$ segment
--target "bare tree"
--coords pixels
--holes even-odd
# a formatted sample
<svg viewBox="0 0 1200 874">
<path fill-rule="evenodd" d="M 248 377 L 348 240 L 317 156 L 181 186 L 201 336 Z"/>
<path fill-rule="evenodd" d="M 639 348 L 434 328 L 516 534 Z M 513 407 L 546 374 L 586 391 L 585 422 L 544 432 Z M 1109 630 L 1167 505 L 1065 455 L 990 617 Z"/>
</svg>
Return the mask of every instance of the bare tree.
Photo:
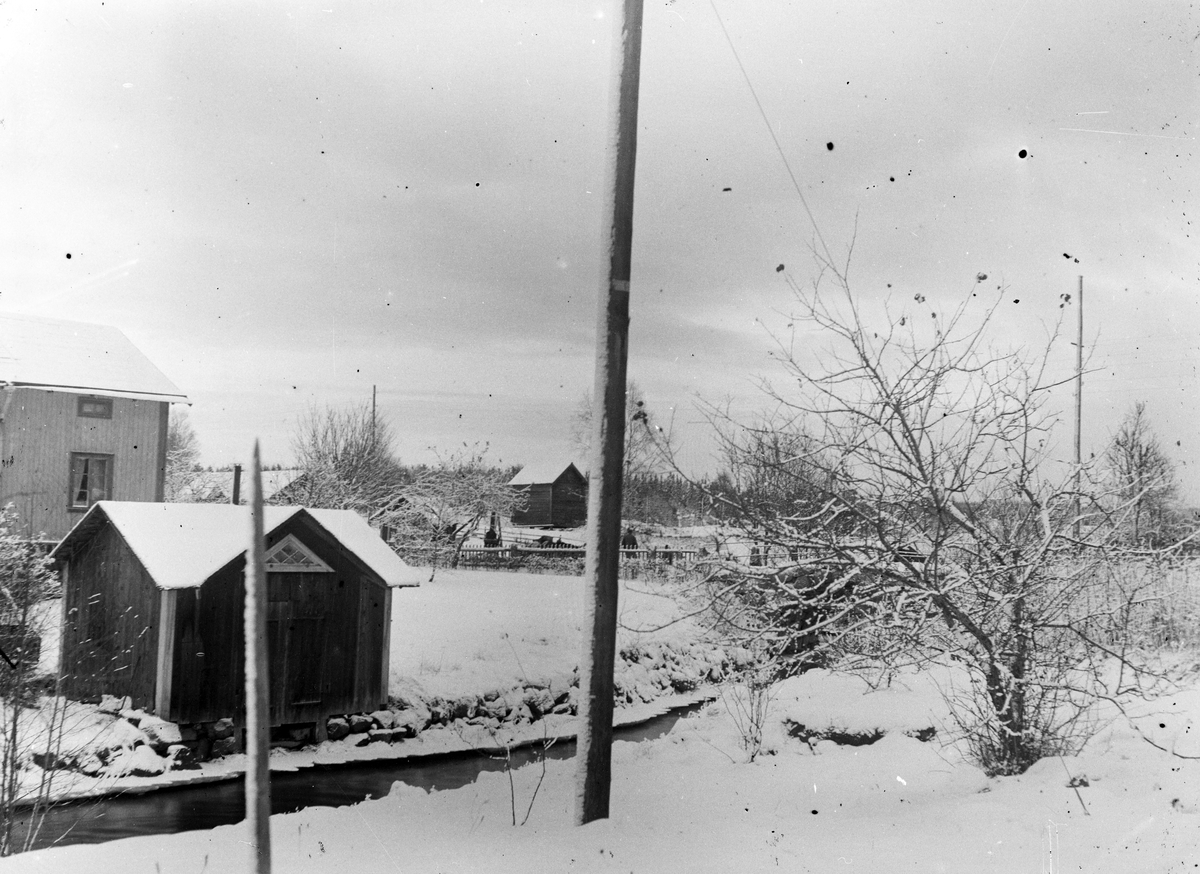
<svg viewBox="0 0 1200 874">
<path fill-rule="evenodd" d="M 1149 423 L 1144 402 L 1137 402 L 1121 423 L 1105 456 L 1108 471 L 1115 481 L 1115 490 L 1119 503 L 1130 506 L 1129 531 L 1130 542 L 1135 545 L 1160 546 L 1170 538 L 1177 487 L 1175 466 L 1164 450 Z"/>
<path fill-rule="evenodd" d="M 1070 749 L 1086 731 L 1083 716 L 1098 696 L 1110 693 L 1100 661 L 1116 659 L 1121 684 L 1150 677 L 1132 651 L 1124 618 L 1150 600 L 1137 582 L 1127 582 L 1113 565 L 1132 502 L 1115 500 L 1090 467 L 1082 471 L 1081 496 L 1073 485 L 1075 470 L 1050 455 L 1055 418 L 1045 403 L 1055 383 L 1046 366 L 1055 331 L 1040 352 L 987 348 L 988 327 L 1000 297 L 977 312 L 972 307 L 984 275 L 955 311 L 940 313 L 919 294 L 902 309 L 889 304 L 869 313 L 850 288 L 846 269 L 818 256 L 820 273 L 810 288 L 802 288 L 779 266 L 794 295 L 789 335 L 775 339 L 786 390 L 762 383 L 772 413 L 747 425 L 716 406 L 709 409 L 741 481 L 731 514 L 749 541 L 764 544 L 756 562 L 718 562 L 707 582 L 715 623 L 778 664 L 781 673 L 803 669 L 822 645 L 838 657 L 867 654 L 886 663 L 950 654 L 970 671 L 969 694 L 951 701 L 983 765 L 993 773 L 1019 773 L 1041 756 Z"/>
<path fill-rule="evenodd" d="M 304 472 L 281 494 L 272 500 L 318 508 L 353 509 L 374 522 L 384 521 L 406 479 L 404 472 L 394 456 L 392 431 L 386 419 L 374 413 L 369 405 L 361 404 L 342 408 L 328 407 L 311 409 L 297 420 L 292 437 L 292 446 L 298 467 Z"/>
<path fill-rule="evenodd" d="M 385 518 L 392 531 L 392 542 L 398 552 L 406 558 L 435 569 L 441 564 L 456 567 L 464 544 L 475 532 L 482 521 L 493 513 L 502 517 L 511 516 L 525 499 L 507 484 L 511 477 L 510 470 L 489 464 L 486 445 L 464 445 L 453 453 L 440 454 L 437 464 L 416 470 L 413 481 L 402 488 L 389 508 Z"/>
<path fill-rule="evenodd" d="M 644 488 L 637 488 L 654 475 L 664 469 L 662 445 L 667 441 L 662 427 L 655 421 L 641 389 L 635 381 L 628 381 L 626 391 L 623 467 L 623 516 L 641 518 L 644 514 L 646 497 Z M 572 441 L 579 458 L 589 458 L 591 450 L 593 401 L 590 390 L 582 396 L 571 423 Z"/>
<path fill-rule="evenodd" d="M 0 509 L 0 857 L 31 848 L 47 811 L 52 804 L 55 764 L 63 736 L 65 705 L 52 679 L 48 686 L 37 670 L 42 637 L 49 629 L 49 615 L 43 604 L 57 584 L 50 561 L 30 542 L 19 536 L 18 520 L 11 506 Z M 24 819 L 23 827 L 18 828 L 18 819 Z"/>
<path fill-rule="evenodd" d="M 643 392 L 636 382 L 629 381 L 626 391 L 626 415 L 624 465 L 625 478 L 653 473 L 661 467 L 661 452 L 655 434 L 659 427 L 652 420 L 651 411 L 646 402 Z M 580 458 L 589 458 L 592 435 L 591 421 L 593 404 L 590 390 L 582 396 L 571 423 L 571 434 L 573 445 Z"/>
<path fill-rule="evenodd" d="M 167 439 L 164 484 L 164 500 L 168 502 L 181 502 L 202 500 L 210 485 L 205 471 L 201 470 L 198 465 L 200 454 L 199 441 L 185 409 L 175 407 L 170 412 Z"/>
</svg>

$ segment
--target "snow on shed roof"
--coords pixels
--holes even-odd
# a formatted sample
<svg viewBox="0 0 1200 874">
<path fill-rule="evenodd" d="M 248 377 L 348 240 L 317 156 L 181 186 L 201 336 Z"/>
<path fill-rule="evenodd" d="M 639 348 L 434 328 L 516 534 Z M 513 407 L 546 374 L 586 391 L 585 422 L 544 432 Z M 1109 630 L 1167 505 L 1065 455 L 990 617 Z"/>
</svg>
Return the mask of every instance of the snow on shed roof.
<svg viewBox="0 0 1200 874">
<path fill-rule="evenodd" d="M 0 382 L 63 391 L 185 403 L 189 400 L 164 374 L 115 327 L 0 312 Z"/>
<path fill-rule="evenodd" d="M 555 460 L 536 462 L 524 467 L 509 481 L 509 485 L 520 485 L 552 483 L 558 480 L 569 468 L 574 467 L 579 476 L 583 476 L 581 469 L 572 462 L 559 459 Z"/>
<path fill-rule="evenodd" d="M 250 507 L 225 504 L 179 504 L 103 501 L 96 503 L 55 548 L 52 555 L 68 554 L 93 535 L 106 519 L 114 525 L 160 589 L 198 588 L 213 574 L 246 551 L 250 522 Z M 419 576 L 385 544 L 376 531 L 352 510 L 309 509 L 295 506 L 268 506 L 264 508 L 264 531 L 269 534 L 300 513 L 307 514 L 323 529 L 392 587 L 419 585 Z"/>
</svg>

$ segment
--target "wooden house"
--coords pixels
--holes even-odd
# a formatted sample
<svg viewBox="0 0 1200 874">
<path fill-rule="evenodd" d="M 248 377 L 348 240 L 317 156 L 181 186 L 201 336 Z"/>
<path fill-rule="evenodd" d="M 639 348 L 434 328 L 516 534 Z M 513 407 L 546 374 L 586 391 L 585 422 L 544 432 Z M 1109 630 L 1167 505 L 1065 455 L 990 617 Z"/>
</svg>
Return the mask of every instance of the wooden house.
<svg viewBox="0 0 1200 874">
<path fill-rule="evenodd" d="M 509 485 L 525 496 L 524 507 L 513 512 L 512 521 L 515 525 L 539 527 L 572 528 L 586 524 L 588 481 L 574 463 L 549 462 L 526 466 L 510 480 Z"/>
<path fill-rule="evenodd" d="M 130 697 L 134 705 L 176 723 L 209 723 L 244 713 L 244 575 L 250 508 L 232 505 L 98 502 L 52 552 L 63 569 L 62 662 L 66 695 L 76 699 L 94 699 L 103 694 Z M 387 703 L 392 588 L 419 585 L 417 576 L 353 511 L 267 506 L 264 517 L 267 557 L 270 717 L 272 726 L 315 724 L 320 737 L 327 716 L 375 710 Z"/>
<path fill-rule="evenodd" d="M 57 541 L 99 500 L 162 501 L 163 496 L 169 404 L 189 401 L 116 327 L 0 313 L 0 507 L 12 502 L 30 539 Z"/>
</svg>

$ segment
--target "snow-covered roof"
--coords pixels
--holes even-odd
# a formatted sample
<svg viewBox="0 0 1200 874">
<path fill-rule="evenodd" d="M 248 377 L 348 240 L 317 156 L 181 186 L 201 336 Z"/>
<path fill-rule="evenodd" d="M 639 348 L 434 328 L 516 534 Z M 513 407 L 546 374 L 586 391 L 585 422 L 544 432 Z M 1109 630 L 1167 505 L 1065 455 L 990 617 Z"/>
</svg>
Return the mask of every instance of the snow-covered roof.
<svg viewBox="0 0 1200 874">
<path fill-rule="evenodd" d="M 0 313 L 0 383 L 70 392 L 185 403 L 189 400 L 117 327 L 5 313 Z"/>
<path fill-rule="evenodd" d="M 571 461 L 559 459 L 548 461 L 539 461 L 525 466 L 509 481 L 509 485 L 522 485 L 552 483 L 556 481 L 570 468 L 574 467 L 577 473 L 582 476 L 581 469 Z"/>
<path fill-rule="evenodd" d="M 55 548 L 52 555 L 69 555 L 78 545 L 92 536 L 106 520 L 114 525 L 160 589 L 195 588 L 246 550 L 250 527 L 250 508 L 226 504 L 180 504 L 103 501 L 96 503 Z M 268 506 L 264 508 L 264 531 L 268 535 L 299 514 L 307 514 L 345 549 L 356 556 L 391 587 L 419 586 L 419 576 L 391 550 L 363 518 L 349 510 L 310 509 L 293 506 Z"/>
</svg>

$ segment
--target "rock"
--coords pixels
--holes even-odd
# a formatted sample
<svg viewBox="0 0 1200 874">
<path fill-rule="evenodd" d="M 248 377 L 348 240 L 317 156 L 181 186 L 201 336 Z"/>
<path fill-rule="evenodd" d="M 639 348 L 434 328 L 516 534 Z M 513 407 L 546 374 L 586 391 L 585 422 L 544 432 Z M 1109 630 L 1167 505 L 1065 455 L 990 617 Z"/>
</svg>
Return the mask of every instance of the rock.
<svg viewBox="0 0 1200 874">
<path fill-rule="evenodd" d="M 132 702 L 129 696 L 118 697 L 105 694 L 107 695 L 102 695 L 98 708 L 101 712 L 117 715 L 124 710 L 132 709 Z"/>
<path fill-rule="evenodd" d="M 508 716 L 508 720 L 514 724 L 519 724 L 533 722 L 534 720 L 532 712 L 526 703 L 523 702 L 511 710 Z"/>
<path fill-rule="evenodd" d="M 327 735 L 328 739 L 333 741 L 340 740 L 346 737 L 351 733 L 349 721 L 342 717 L 330 717 L 327 722 Z"/>
<path fill-rule="evenodd" d="M 408 738 L 415 737 L 425 727 L 419 724 L 419 717 L 414 710 L 402 711 L 396 715 L 396 723 L 393 730 L 399 738 Z"/>
<path fill-rule="evenodd" d="M 444 699 L 438 698 L 434 698 L 429 701 L 430 724 L 444 724 L 449 721 L 449 705 Z"/>
<path fill-rule="evenodd" d="M 421 704 L 417 704 L 403 712 L 411 714 L 418 733 L 426 728 L 434 721 L 430 709 Z"/>
<path fill-rule="evenodd" d="M 213 741 L 211 754 L 213 758 L 221 757 L 235 753 L 237 750 L 236 738 L 232 737 L 219 738 Z"/>
<path fill-rule="evenodd" d="M 195 769 L 199 767 L 198 758 L 195 751 L 191 748 L 183 744 L 174 744 L 167 749 L 166 756 L 167 769 L 171 771 Z"/>
<path fill-rule="evenodd" d="M 554 699 L 546 688 L 528 687 L 523 698 L 523 702 L 528 708 L 534 720 L 540 719 L 545 714 L 550 712 L 554 706 Z"/>
<path fill-rule="evenodd" d="M 95 752 L 87 754 L 78 764 L 78 769 L 82 774 L 92 777 L 97 777 L 103 774 L 105 770 L 105 763 Z"/>
<path fill-rule="evenodd" d="M 193 742 L 198 741 L 200 734 L 196 725 L 188 725 L 186 726 L 179 726 L 182 742 Z"/>
<path fill-rule="evenodd" d="M 485 699 L 482 706 L 482 713 L 486 716 L 502 720 L 506 717 L 511 708 L 507 700 L 503 697 L 497 697 L 490 700 Z"/>
<path fill-rule="evenodd" d="M 394 727 L 395 723 L 395 714 L 390 710 L 376 710 L 368 715 L 376 727 L 380 729 L 390 729 Z"/>
<path fill-rule="evenodd" d="M 75 754 L 65 753 L 57 754 L 53 752 L 35 752 L 31 755 L 32 761 L 44 770 L 72 770 L 79 768 L 79 763 Z"/>
<path fill-rule="evenodd" d="M 135 727 L 140 727 L 141 721 L 156 718 L 140 710 L 127 708 L 121 710 L 117 715 Z"/>
<path fill-rule="evenodd" d="M 211 729 L 211 737 L 215 740 L 225 740 L 233 737 L 234 731 L 234 724 L 232 718 L 222 718 L 213 723 Z"/>
<path fill-rule="evenodd" d="M 148 716 L 141 721 L 140 728 L 152 749 L 159 755 L 165 754 L 169 747 L 183 743 L 183 737 L 179 726 L 153 716 Z"/>
<path fill-rule="evenodd" d="M 396 729 L 392 728 L 381 729 L 372 729 L 367 732 L 368 743 L 391 743 L 398 738 Z"/>
<path fill-rule="evenodd" d="M 350 732 L 353 734 L 360 734 L 365 733 L 372 729 L 373 725 L 372 719 L 368 716 L 364 714 L 354 714 L 349 717 Z"/>
<path fill-rule="evenodd" d="M 708 680 L 713 683 L 721 683 L 725 676 L 723 668 L 719 665 L 712 665 L 708 672 Z"/>
<path fill-rule="evenodd" d="M 155 753 L 149 746 L 143 745 L 131 750 L 120 750 L 108 764 L 104 771 L 111 776 L 128 776 L 145 777 L 162 775 L 168 767 L 166 761 Z"/>
<path fill-rule="evenodd" d="M 448 715 L 450 720 L 463 719 L 474 717 L 478 709 L 478 700 L 473 696 L 464 696 L 455 700 L 450 706 Z"/>
<path fill-rule="evenodd" d="M 687 675 L 680 671 L 672 671 L 669 676 L 669 682 L 672 690 L 678 693 L 688 692 L 694 690 L 698 684 L 698 680 L 696 677 Z"/>
</svg>

